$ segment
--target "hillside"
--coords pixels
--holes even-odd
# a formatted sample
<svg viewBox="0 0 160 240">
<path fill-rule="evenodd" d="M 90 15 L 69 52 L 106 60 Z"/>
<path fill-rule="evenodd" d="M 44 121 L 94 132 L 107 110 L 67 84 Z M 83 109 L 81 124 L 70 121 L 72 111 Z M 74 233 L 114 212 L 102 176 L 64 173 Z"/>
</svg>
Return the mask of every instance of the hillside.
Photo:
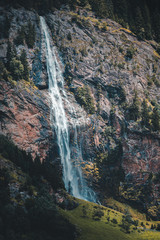
<svg viewBox="0 0 160 240">
<path fill-rule="evenodd" d="M 96 223 L 92 218 L 93 205 L 86 202 L 80 201 L 80 206 L 72 211 L 66 212 L 60 209 L 61 213 L 85 232 L 85 221 L 93 231 L 94 226 L 101 231 L 106 228 L 106 236 L 115 230 L 115 237 L 122 235 L 121 239 L 140 239 L 137 228 L 133 230 L 132 237 L 120 230 L 119 216 L 126 213 L 121 209 L 124 204 L 128 204 L 142 213 L 146 213 L 145 226 L 150 229 L 152 224 L 160 219 L 160 183 L 159 179 L 160 171 L 160 150 L 159 146 L 160 134 L 160 100 L 159 96 L 160 80 L 160 57 L 158 53 L 158 43 L 153 40 L 140 40 L 135 33 L 109 18 L 99 18 L 88 7 L 84 8 L 77 6 L 74 11 L 67 6 L 63 6 L 58 10 L 42 12 L 47 25 L 52 49 L 54 50 L 57 63 L 56 67 L 61 69 L 64 80 L 64 87 L 65 93 L 62 99 L 66 116 L 68 122 L 70 155 L 75 168 L 82 170 L 83 177 L 89 188 L 94 190 L 98 200 L 103 205 L 119 211 L 118 216 L 109 216 L 109 218 L 115 217 L 116 221 L 106 225 L 107 208 L 102 209 L 105 217 Z M 52 105 L 49 90 L 49 86 L 45 39 L 40 20 L 39 12 L 22 8 L 1 8 L 1 23 L 5 25 L 8 18 L 8 24 L 0 40 L 0 98 L 1 104 L 0 109 L 1 117 L 0 133 L 14 142 L 14 144 L 38 161 L 38 166 L 42 164 L 41 172 L 43 180 L 43 163 L 47 161 L 55 165 L 61 179 L 64 172 L 57 140 L 55 123 L 50 110 Z M 63 185 L 58 186 L 55 171 L 53 173 L 56 177 L 46 179 L 51 184 L 55 195 Z M 84 216 L 82 222 L 80 212 L 83 204 L 90 208 L 88 217 Z M 120 207 L 109 202 L 110 197 L 122 203 Z M 8 147 L 6 151 L 1 151 L 2 158 L 8 159 Z M 140 236 L 147 236 L 152 238 L 153 231 L 148 231 Z M 76 223 L 74 217 L 76 213 L 79 217 Z M 58 82 L 62 94 L 61 82 Z M 22 161 L 20 155 L 18 161 Z"/>
</svg>

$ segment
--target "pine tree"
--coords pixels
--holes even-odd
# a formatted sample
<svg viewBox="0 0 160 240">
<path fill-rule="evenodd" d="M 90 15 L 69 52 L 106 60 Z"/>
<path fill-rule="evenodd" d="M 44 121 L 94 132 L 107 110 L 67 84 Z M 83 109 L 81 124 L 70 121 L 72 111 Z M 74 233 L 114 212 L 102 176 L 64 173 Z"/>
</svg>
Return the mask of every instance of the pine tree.
<svg viewBox="0 0 160 240">
<path fill-rule="evenodd" d="M 84 7 L 89 3 L 88 0 L 80 0 L 80 6 Z"/>
<path fill-rule="evenodd" d="M 0 61 L 0 80 L 4 78 L 3 77 L 5 67 L 2 61 Z"/>
<path fill-rule="evenodd" d="M 42 164 L 40 160 L 39 156 L 36 156 L 35 160 L 34 158 L 34 167 L 35 173 L 36 175 L 40 175 L 42 172 Z"/>
<path fill-rule="evenodd" d="M 4 32 L 4 38 L 8 38 L 9 36 L 9 31 L 11 23 L 11 21 L 6 15 L 5 20 L 6 21 L 2 24 L 4 24 L 4 28 L 2 29 L 4 29 L 3 34 Z"/>
<path fill-rule="evenodd" d="M 142 103 L 142 108 L 141 113 L 142 121 L 141 122 L 142 126 L 144 126 L 148 128 L 150 128 L 150 118 L 148 106 L 146 100 L 144 99 Z"/>
<path fill-rule="evenodd" d="M 23 45 L 24 44 L 25 36 L 25 27 L 23 26 L 22 25 L 21 29 L 18 30 L 18 34 L 16 39 L 15 40 L 15 44 L 18 45 Z"/>
<path fill-rule="evenodd" d="M 94 0 L 90 0 L 89 2 L 91 5 L 93 11 L 95 11 L 97 15 L 101 17 L 105 17 L 107 14 L 107 8 L 105 0 L 100 0 L 98 1 Z"/>
<path fill-rule="evenodd" d="M 115 3 L 115 10 L 117 14 L 120 19 L 123 19 L 123 22 L 127 23 L 128 19 L 127 8 L 127 1 L 125 0 L 116 0 Z"/>
<path fill-rule="evenodd" d="M 9 41 L 8 40 L 7 53 L 7 57 L 6 55 L 7 61 L 7 65 L 6 63 L 7 66 L 7 68 L 10 72 L 10 63 L 12 59 L 16 57 L 17 53 L 15 48 L 13 44 Z"/>
<path fill-rule="evenodd" d="M 35 41 L 36 32 L 35 31 L 35 27 L 31 22 L 30 20 L 27 27 L 28 28 L 27 31 L 26 38 L 26 42 L 29 48 L 33 48 Z"/>
<path fill-rule="evenodd" d="M 156 40 L 156 41 L 160 42 L 160 14 L 158 10 L 157 8 L 153 15 L 153 22 L 152 26 L 153 26 L 154 37 Z"/>
<path fill-rule="evenodd" d="M 114 8 L 112 0 L 106 0 L 106 3 L 107 13 L 106 17 L 111 18 L 113 18 L 114 14 Z"/>
<path fill-rule="evenodd" d="M 144 21 L 145 35 L 146 39 L 152 39 L 151 23 L 151 21 L 150 15 L 148 7 L 145 3 L 145 5 L 143 9 L 143 15 Z"/>
<path fill-rule="evenodd" d="M 27 58 L 26 52 L 23 48 L 22 54 L 21 52 L 20 60 L 23 65 L 24 68 L 23 77 L 26 81 L 29 81 L 29 68 Z"/>
<path fill-rule="evenodd" d="M 12 77 L 13 75 L 14 80 L 19 81 L 17 80 L 23 79 L 24 68 L 20 60 L 15 59 L 17 58 L 12 58 L 12 59 L 10 63 L 10 70 Z"/>
<path fill-rule="evenodd" d="M 151 123 L 152 121 L 152 127 L 153 131 L 159 131 L 160 129 L 160 108 L 159 110 L 158 105 L 156 105 L 153 110 L 152 117 Z"/>
<path fill-rule="evenodd" d="M 129 109 L 129 119 L 132 120 L 137 121 L 137 120 L 140 116 L 140 105 L 138 97 L 137 91 L 135 91 L 134 98 L 133 97 L 133 102 Z"/>
<path fill-rule="evenodd" d="M 136 25 L 136 31 L 137 37 L 141 40 L 143 39 L 145 35 L 144 24 L 143 15 L 142 17 L 141 9 L 138 7 L 137 6 L 135 19 Z"/>
</svg>

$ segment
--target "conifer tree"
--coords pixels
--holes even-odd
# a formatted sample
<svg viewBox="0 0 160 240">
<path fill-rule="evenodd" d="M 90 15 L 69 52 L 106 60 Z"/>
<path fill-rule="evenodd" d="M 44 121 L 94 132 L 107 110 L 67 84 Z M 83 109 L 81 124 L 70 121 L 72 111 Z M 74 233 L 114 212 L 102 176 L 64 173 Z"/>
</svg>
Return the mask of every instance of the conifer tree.
<svg viewBox="0 0 160 240">
<path fill-rule="evenodd" d="M 89 3 L 88 0 L 80 0 L 80 6 L 84 7 Z"/>
<path fill-rule="evenodd" d="M 18 30 L 18 34 L 16 39 L 15 40 L 15 44 L 18 45 L 22 44 L 23 45 L 24 44 L 25 36 L 25 27 L 23 26 L 22 25 L 21 29 Z"/>
<path fill-rule="evenodd" d="M 35 41 L 35 33 L 36 35 L 35 31 L 35 27 L 31 22 L 30 20 L 27 27 L 28 28 L 27 31 L 26 38 L 26 42 L 29 48 L 33 48 Z"/>
<path fill-rule="evenodd" d="M 149 111 L 147 103 L 148 102 L 144 99 L 142 103 L 142 108 L 141 113 L 142 121 L 141 122 L 142 126 L 144 126 L 148 128 L 150 128 L 150 118 Z"/>
<path fill-rule="evenodd" d="M 125 0 L 116 0 L 115 3 L 115 11 L 120 19 L 124 19 L 123 20 L 126 24 L 128 20 L 127 7 L 127 1 Z"/>
<path fill-rule="evenodd" d="M 29 68 L 27 58 L 26 52 L 23 48 L 22 54 L 21 52 L 20 60 L 23 65 L 24 68 L 23 77 L 26 81 L 29 81 Z"/>
<path fill-rule="evenodd" d="M 107 13 L 106 17 L 111 18 L 115 17 L 114 16 L 114 8 L 112 0 L 106 0 L 106 3 Z"/>
<path fill-rule="evenodd" d="M 16 59 L 17 58 L 12 58 L 11 62 L 10 63 L 10 70 L 12 77 L 13 75 L 14 80 L 19 81 L 17 80 L 23 79 L 24 68 L 20 60 Z"/>
<path fill-rule="evenodd" d="M 2 61 L 0 61 L 0 81 L 3 77 L 3 75 L 5 67 Z"/>
<path fill-rule="evenodd" d="M 144 24 L 143 16 L 142 15 L 141 10 L 138 6 L 137 8 L 136 11 L 135 15 L 136 14 L 135 20 L 136 24 L 136 31 L 137 37 L 141 40 L 143 39 L 145 35 Z"/>
<path fill-rule="evenodd" d="M 3 30 L 4 28 L 4 38 L 8 38 L 9 36 L 9 31 L 11 23 L 11 21 L 6 15 L 5 19 L 4 26 Z"/>
<path fill-rule="evenodd" d="M 148 7 L 145 3 L 145 5 L 143 9 L 143 15 L 144 21 L 145 35 L 146 39 L 152 39 L 151 23 L 151 21 L 150 15 Z"/>
<path fill-rule="evenodd" d="M 16 57 L 17 53 L 15 48 L 13 44 L 9 41 L 8 40 L 7 53 L 7 57 L 6 55 L 7 61 L 7 65 L 6 63 L 7 66 L 7 68 L 10 72 L 10 63 L 12 59 Z"/>
<path fill-rule="evenodd" d="M 160 108 L 159 110 L 158 105 L 156 105 L 153 110 L 152 117 L 151 123 L 152 121 L 152 127 L 153 131 L 159 131 L 160 129 Z"/>
<path fill-rule="evenodd" d="M 140 105 L 139 103 L 137 91 L 135 91 L 134 98 L 133 97 L 133 102 L 129 109 L 129 116 L 130 120 L 132 120 L 137 121 L 137 120 L 140 116 Z"/>
<path fill-rule="evenodd" d="M 153 25 L 152 23 L 155 38 L 159 43 L 160 41 L 160 14 L 158 10 L 159 9 L 156 9 L 153 15 Z"/>
</svg>

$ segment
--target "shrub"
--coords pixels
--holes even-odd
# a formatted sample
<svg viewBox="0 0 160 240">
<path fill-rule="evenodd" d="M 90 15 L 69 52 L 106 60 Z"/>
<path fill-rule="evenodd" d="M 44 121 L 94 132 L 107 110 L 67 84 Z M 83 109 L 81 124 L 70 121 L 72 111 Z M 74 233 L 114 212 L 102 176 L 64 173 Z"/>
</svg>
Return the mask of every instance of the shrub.
<svg viewBox="0 0 160 240">
<path fill-rule="evenodd" d="M 151 118 L 152 128 L 153 131 L 159 131 L 160 129 L 160 110 L 158 106 L 159 105 L 156 105 L 153 110 Z"/>
<path fill-rule="evenodd" d="M 23 76 L 23 80 L 24 78 L 27 82 L 29 79 L 29 68 L 27 58 L 26 52 L 27 51 L 23 50 L 20 57 L 20 60 L 23 65 L 24 69 Z"/>
<path fill-rule="evenodd" d="M 123 62 L 121 63 L 119 63 L 118 66 L 119 69 L 125 69 L 125 63 Z"/>
<path fill-rule="evenodd" d="M 158 222 L 156 229 L 158 231 L 160 231 L 160 224 Z"/>
<path fill-rule="evenodd" d="M 123 53 L 124 49 L 123 50 L 122 46 L 119 47 L 119 52 L 122 53 Z"/>
<path fill-rule="evenodd" d="M 86 46 L 84 46 L 80 51 L 83 57 L 89 56 L 88 55 L 88 54 Z"/>
<path fill-rule="evenodd" d="M 150 129 L 151 125 L 150 122 L 150 113 L 149 115 L 150 110 L 149 110 L 146 99 L 144 99 L 142 103 L 141 115 L 142 119 L 141 123 L 142 127 L 145 126 L 145 127 Z"/>
<path fill-rule="evenodd" d="M 68 86 L 70 86 L 72 84 L 73 76 L 71 72 L 71 64 L 68 62 L 67 61 L 65 68 L 64 76 L 66 83 L 67 81 Z"/>
<path fill-rule="evenodd" d="M 122 217 L 122 222 L 120 226 L 127 232 L 125 233 L 130 233 L 129 229 L 130 231 L 130 227 L 132 224 L 131 218 L 129 214 L 127 214 Z"/>
<path fill-rule="evenodd" d="M 83 106 L 86 111 L 91 114 L 94 114 L 95 112 L 94 102 L 92 96 L 91 98 L 91 93 L 89 87 L 85 86 L 83 87 L 76 88 L 78 89 L 75 92 L 75 96 L 78 103 L 82 106 Z"/>
<path fill-rule="evenodd" d="M 93 219 L 96 220 L 100 220 L 103 215 L 104 217 L 104 212 L 102 210 L 98 209 L 94 211 L 93 215 Z"/>
<path fill-rule="evenodd" d="M 72 41 L 72 36 L 70 31 L 67 35 L 67 39 L 70 41 Z"/>
<path fill-rule="evenodd" d="M 87 211 L 85 206 L 83 204 L 82 209 L 83 218 L 84 217 L 88 216 L 87 215 Z"/>
<path fill-rule="evenodd" d="M 113 222 L 111 223 L 117 224 L 117 220 L 113 218 L 111 221 Z"/>
<path fill-rule="evenodd" d="M 23 78 L 24 68 L 24 67 L 20 60 L 18 60 L 15 58 L 13 58 L 10 63 L 10 67 L 11 73 L 13 77 L 15 80 L 19 80 Z"/>
<path fill-rule="evenodd" d="M 140 103 L 138 97 L 137 91 L 135 91 L 135 92 L 132 104 L 130 106 L 128 109 L 129 114 L 128 115 L 129 120 L 132 120 L 137 121 L 137 120 L 140 116 Z"/>
<path fill-rule="evenodd" d="M 133 46 L 131 46 L 127 49 L 126 54 L 125 56 L 127 60 L 131 60 L 133 57 L 135 53 L 135 50 Z"/>
</svg>

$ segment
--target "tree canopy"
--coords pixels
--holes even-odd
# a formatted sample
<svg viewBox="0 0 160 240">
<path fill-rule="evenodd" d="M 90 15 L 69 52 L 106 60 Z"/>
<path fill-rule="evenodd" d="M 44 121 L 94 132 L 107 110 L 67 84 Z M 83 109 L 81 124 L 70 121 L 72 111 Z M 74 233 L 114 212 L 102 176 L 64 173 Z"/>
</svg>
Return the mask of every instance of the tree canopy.
<svg viewBox="0 0 160 240">
<path fill-rule="evenodd" d="M 129 27 L 131 31 L 135 32 L 140 39 L 146 38 L 147 39 L 155 39 L 158 43 L 160 40 L 160 6 L 158 0 L 148 1 L 150 0 L 129 0 L 131 1 L 123 0 L 55 0 L 57 1 L 51 0 L 34 0 L 36 1 L 28 0 L 29 1 L 21 0 L 5 0 L 7 1 L 0 0 L 0 5 L 9 5 L 14 7 L 18 7 L 22 6 L 26 8 L 33 8 L 41 12 L 49 11 L 55 8 L 59 8 L 63 4 L 68 4 L 73 10 L 77 4 L 79 7 L 85 7 L 89 4 L 94 12 L 100 17 L 108 17 L 113 19 L 117 21 L 125 27 Z M 30 43 L 29 44 L 33 45 L 29 38 Z"/>
</svg>

